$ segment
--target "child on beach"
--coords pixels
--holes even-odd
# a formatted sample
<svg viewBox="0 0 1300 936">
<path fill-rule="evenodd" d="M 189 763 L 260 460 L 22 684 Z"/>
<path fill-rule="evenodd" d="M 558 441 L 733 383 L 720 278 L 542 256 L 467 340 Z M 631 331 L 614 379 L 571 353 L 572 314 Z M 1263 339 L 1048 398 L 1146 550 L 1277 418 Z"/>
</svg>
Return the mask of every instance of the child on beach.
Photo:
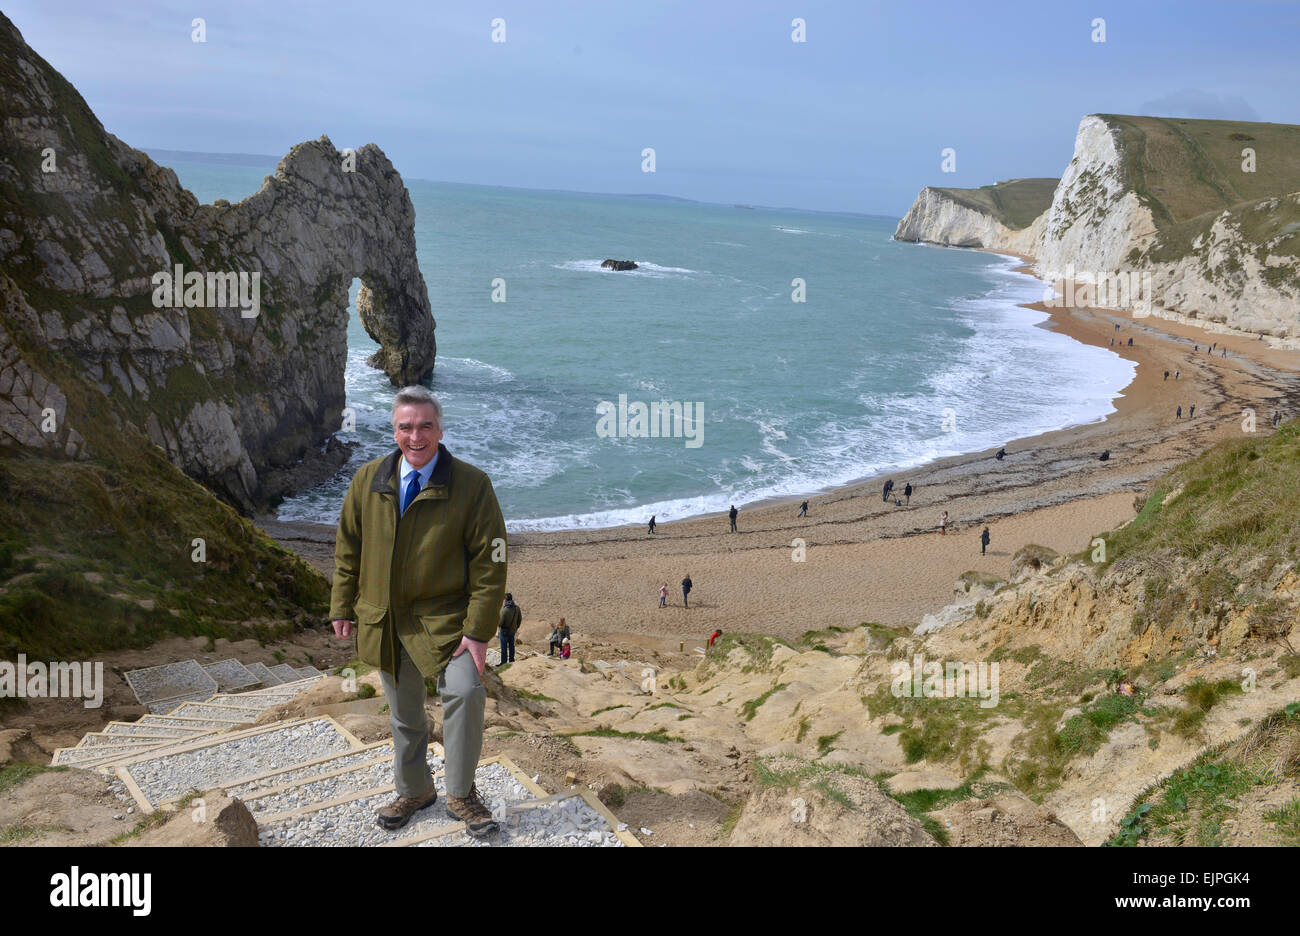
<svg viewBox="0 0 1300 936">
<path fill-rule="evenodd" d="M 948 511 L 943 511 L 940 521 L 940 529 L 941 535 L 946 535 L 946 528 L 948 521 Z"/>
<path fill-rule="evenodd" d="M 561 659 L 569 659 L 571 654 L 571 646 L 570 639 L 567 637 L 563 639 L 559 655 Z"/>
<path fill-rule="evenodd" d="M 668 592 L 668 586 L 666 582 L 664 582 L 659 589 L 659 607 L 666 607 L 666 600 Z"/>
</svg>

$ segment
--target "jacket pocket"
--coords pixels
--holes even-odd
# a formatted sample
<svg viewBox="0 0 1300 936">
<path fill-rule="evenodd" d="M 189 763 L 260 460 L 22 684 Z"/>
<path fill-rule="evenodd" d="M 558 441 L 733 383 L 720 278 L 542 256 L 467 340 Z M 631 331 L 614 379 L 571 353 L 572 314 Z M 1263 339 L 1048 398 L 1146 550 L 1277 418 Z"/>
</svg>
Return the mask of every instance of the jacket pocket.
<svg viewBox="0 0 1300 936">
<path fill-rule="evenodd" d="M 382 666 L 382 648 L 383 630 L 389 614 L 388 609 L 373 605 L 359 598 L 354 608 L 357 619 L 357 648 L 359 660 L 375 667 Z"/>
</svg>

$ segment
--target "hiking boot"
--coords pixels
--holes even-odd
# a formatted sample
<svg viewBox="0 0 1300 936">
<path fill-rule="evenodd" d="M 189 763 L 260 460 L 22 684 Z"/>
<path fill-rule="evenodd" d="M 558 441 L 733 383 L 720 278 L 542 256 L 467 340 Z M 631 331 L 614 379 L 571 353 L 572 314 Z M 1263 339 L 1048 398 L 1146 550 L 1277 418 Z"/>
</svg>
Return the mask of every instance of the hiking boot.
<svg viewBox="0 0 1300 936">
<path fill-rule="evenodd" d="M 447 795 L 445 809 L 450 818 L 464 822 L 468 834 L 477 838 L 482 838 L 497 832 L 499 827 L 486 806 L 482 801 L 475 784 L 464 799 Z"/>
<path fill-rule="evenodd" d="M 378 810 L 376 814 L 378 824 L 383 828 L 389 831 L 399 829 L 408 823 L 415 812 L 431 805 L 436 801 L 436 790 L 432 786 L 425 797 L 419 798 L 414 798 L 399 796 L 390 804 Z"/>
</svg>

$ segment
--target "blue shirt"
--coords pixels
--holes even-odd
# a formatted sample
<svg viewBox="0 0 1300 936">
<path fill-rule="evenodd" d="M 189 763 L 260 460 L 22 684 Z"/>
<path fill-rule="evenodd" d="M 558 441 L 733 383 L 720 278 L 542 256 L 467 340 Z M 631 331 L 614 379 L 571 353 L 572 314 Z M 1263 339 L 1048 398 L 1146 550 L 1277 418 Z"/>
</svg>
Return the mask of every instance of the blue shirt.
<svg viewBox="0 0 1300 936">
<path fill-rule="evenodd" d="M 411 467 L 403 455 L 399 460 L 399 467 L 401 482 L 399 489 L 399 498 L 404 498 L 406 489 L 410 482 L 410 474 L 415 473 L 417 469 Z M 428 484 L 439 454 L 435 452 L 434 458 L 418 471 L 420 478 L 420 489 L 422 492 Z M 401 502 L 399 499 L 399 507 Z"/>
</svg>

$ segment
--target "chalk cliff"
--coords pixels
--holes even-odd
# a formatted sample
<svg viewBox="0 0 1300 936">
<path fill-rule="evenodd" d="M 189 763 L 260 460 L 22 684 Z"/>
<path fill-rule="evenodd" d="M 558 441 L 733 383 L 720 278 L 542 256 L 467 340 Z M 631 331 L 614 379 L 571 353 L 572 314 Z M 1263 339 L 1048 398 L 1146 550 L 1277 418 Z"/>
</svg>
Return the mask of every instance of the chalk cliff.
<svg viewBox="0 0 1300 936">
<path fill-rule="evenodd" d="M 1292 344 L 1300 335 L 1300 127 L 1286 125 L 1090 114 L 1081 120 L 1073 155 L 1043 214 L 1021 229 L 1011 229 L 992 212 L 971 208 L 971 196 L 986 190 L 924 189 L 897 229 L 896 239 L 1006 250 L 1035 257 L 1037 273 L 1047 279 L 1089 282 L 1117 273 L 1136 272 L 1149 275 L 1151 313 L 1215 328 L 1267 333 Z"/>
<path fill-rule="evenodd" d="M 1002 182 L 980 189 L 924 188 L 906 215 L 900 222 L 894 235 L 897 240 L 933 243 L 944 246 L 975 247 L 1032 255 L 1041 241 L 1046 214 L 1057 179 L 1027 179 Z"/>
<path fill-rule="evenodd" d="M 87 457 L 96 453 L 85 423 L 141 430 L 176 465 L 246 513 L 299 485 L 302 476 L 339 464 L 343 451 L 321 452 L 342 421 L 348 289 L 355 276 L 364 284 L 357 309 L 368 332 L 382 347 L 370 361 L 399 386 L 428 377 L 435 359 L 434 321 L 415 251 L 413 206 L 400 176 L 378 146 L 365 145 L 350 160 L 325 137 L 296 145 L 256 193 L 235 204 L 202 205 L 166 170 L 106 131 L 73 87 L 26 45 L 14 25 L 0 15 L 0 85 L 3 89 L 0 155 L 0 449 Z M 203 274 L 207 289 L 184 295 L 179 305 L 155 297 L 155 274 L 177 272 Z M 255 272 L 260 309 L 214 298 L 211 273 L 233 287 L 241 275 L 251 297 Z M 81 383 L 82 408 L 68 406 L 68 380 Z"/>
</svg>

